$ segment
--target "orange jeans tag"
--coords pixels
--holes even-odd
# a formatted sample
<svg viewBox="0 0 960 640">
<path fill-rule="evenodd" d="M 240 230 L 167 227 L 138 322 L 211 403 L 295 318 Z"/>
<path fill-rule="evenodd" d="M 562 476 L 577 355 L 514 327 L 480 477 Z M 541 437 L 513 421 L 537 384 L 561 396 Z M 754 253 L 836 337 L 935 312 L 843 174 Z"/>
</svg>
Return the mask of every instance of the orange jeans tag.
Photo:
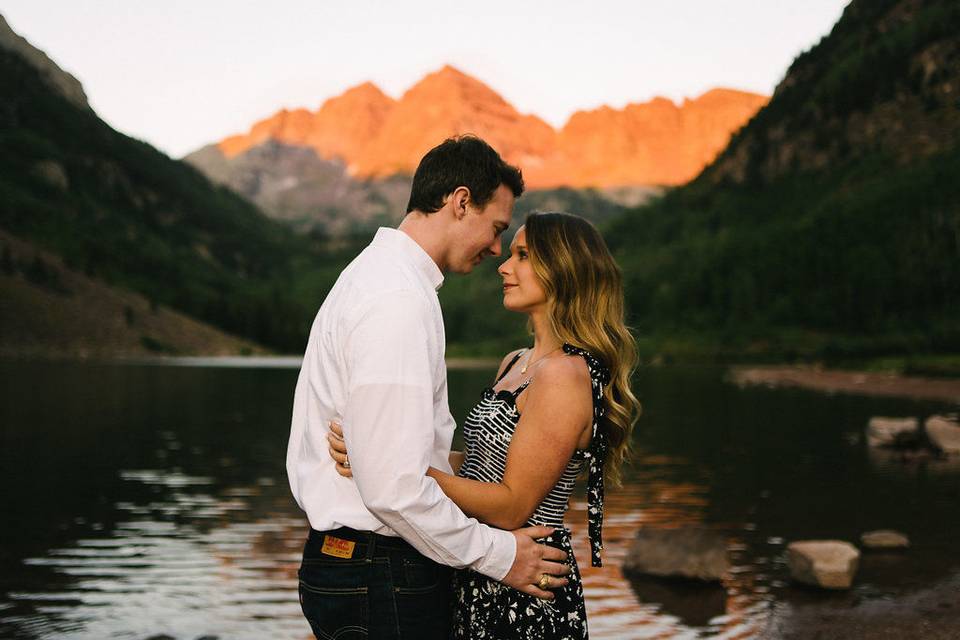
<svg viewBox="0 0 960 640">
<path fill-rule="evenodd" d="M 351 558 L 355 547 L 355 542 L 342 539 L 329 535 L 325 535 L 323 545 L 321 551 L 324 554 L 341 558 Z"/>
</svg>

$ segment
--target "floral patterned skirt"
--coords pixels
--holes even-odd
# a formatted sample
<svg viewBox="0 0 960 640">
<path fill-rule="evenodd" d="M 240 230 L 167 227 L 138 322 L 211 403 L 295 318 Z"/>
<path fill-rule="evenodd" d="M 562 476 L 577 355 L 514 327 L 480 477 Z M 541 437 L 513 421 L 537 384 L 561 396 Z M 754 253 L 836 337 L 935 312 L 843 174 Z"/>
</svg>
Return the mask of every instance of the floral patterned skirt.
<svg viewBox="0 0 960 640">
<path fill-rule="evenodd" d="M 567 587 L 554 591 L 555 600 L 542 600 L 501 584 L 471 570 L 455 571 L 453 581 L 453 609 L 451 637 L 457 639 L 475 639 L 496 640 L 519 639 L 580 640 L 588 637 L 586 614 L 581 578 L 572 549 L 569 530 L 560 527 L 545 542 L 566 552 L 572 569 Z"/>
</svg>

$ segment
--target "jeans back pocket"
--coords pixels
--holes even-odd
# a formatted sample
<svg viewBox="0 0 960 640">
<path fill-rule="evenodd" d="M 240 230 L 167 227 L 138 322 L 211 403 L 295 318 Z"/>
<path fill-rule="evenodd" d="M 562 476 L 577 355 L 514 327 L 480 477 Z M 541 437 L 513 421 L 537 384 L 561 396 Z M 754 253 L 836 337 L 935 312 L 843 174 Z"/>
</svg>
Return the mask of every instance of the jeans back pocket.
<svg viewBox="0 0 960 640">
<path fill-rule="evenodd" d="M 431 591 L 441 585 L 441 576 L 448 576 L 448 571 L 434 562 L 424 559 L 423 560 L 403 558 L 403 583 L 395 585 L 397 593 L 421 593 Z M 448 584 L 443 586 L 448 589 Z"/>
<path fill-rule="evenodd" d="M 368 616 L 368 597 L 369 563 L 363 560 L 304 560 L 299 571 L 299 591 L 302 610 L 316 637 L 322 640 L 357 640 L 368 636 L 369 623 Z"/>
</svg>

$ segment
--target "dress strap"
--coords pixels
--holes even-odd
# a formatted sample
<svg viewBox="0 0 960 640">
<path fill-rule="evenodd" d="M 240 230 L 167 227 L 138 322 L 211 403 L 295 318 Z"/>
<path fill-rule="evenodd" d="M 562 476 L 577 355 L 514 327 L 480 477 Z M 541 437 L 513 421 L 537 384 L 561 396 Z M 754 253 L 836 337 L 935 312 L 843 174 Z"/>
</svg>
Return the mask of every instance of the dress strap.
<svg viewBox="0 0 960 640">
<path fill-rule="evenodd" d="M 590 372 L 593 400 L 593 418 L 591 443 L 584 456 L 588 463 L 587 497 L 588 509 L 588 533 L 591 549 L 591 564 L 596 567 L 602 566 L 601 556 L 604 489 L 603 466 L 609 449 L 605 433 L 600 427 L 606 413 L 606 407 L 603 395 L 604 388 L 610 381 L 610 371 L 596 358 L 586 350 L 565 343 L 562 348 L 566 354 L 583 356 Z"/>
<path fill-rule="evenodd" d="M 514 399 L 516 399 L 529 385 L 532 382 L 533 378 L 531 377 L 516 388 L 512 393 Z"/>
<path fill-rule="evenodd" d="M 494 386 L 504 378 L 514 365 L 528 349 L 524 348 L 519 350 L 516 354 L 511 360 L 503 371 L 500 375 L 495 381 Z"/>
</svg>

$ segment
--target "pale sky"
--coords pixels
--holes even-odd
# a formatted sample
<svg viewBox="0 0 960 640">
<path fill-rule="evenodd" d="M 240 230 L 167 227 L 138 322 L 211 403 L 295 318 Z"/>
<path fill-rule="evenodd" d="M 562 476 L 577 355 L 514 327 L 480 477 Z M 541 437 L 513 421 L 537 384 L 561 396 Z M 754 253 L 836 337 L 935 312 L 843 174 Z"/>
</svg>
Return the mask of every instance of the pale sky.
<svg viewBox="0 0 960 640">
<path fill-rule="evenodd" d="M 662 95 L 677 101 L 719 86 L 770 94 L 794 58 L 828 33 L 849 0 L 695 0 L 551 1 L 491 0 L 469 4 L 429 0 L 379 1 L 231 0 L 0 0 L 0 12 L 15 30 L 81 81 L 95 111 L 116 129 L 149 142 L 175 158 L 233 133 L 245 132 L 255 122 L 284 107 L 316 109 L 326 99 L 369 79 L 396 98 L 425 75 L 449 63 L 484 82 L 523 113 L 534 113 L 559 128 L 574 111 L 607 104 L 616 108 Z"/>
</svg>

